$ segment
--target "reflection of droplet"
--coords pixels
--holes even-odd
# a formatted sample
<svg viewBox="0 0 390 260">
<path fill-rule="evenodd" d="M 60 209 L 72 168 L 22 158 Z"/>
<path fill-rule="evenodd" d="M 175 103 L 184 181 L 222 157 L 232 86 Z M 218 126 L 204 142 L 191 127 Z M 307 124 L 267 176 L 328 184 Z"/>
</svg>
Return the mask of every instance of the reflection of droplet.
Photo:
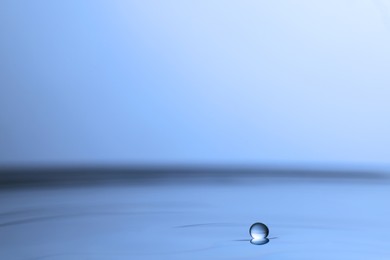
<svg viewBox="0 0 390 260">
<path fill-rule="evenodd" d="M 250 240 L 251 243 L 257 245 L 263 245 L 269 242 L 269 239 L 267 238 L 263 238 L 261 239 L 254 239 Z"/>
<path fill-rule="evenodd" d="M 261 240 L 266 239 L 269 233 L 269 229 L 268 228 L 265 224 L 257 222 L 258 223 L 254 223 L 250 228 L 249 232 L 251 237 L 255 240 Z"/>
</svg>

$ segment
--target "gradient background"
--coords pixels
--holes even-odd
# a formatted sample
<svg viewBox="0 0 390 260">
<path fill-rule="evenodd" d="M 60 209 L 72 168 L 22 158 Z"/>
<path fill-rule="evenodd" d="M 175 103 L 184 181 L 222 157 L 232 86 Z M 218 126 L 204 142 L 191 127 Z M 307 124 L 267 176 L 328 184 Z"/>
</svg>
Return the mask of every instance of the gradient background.
<svg viewBox="0 0 390 260">
<path fill-rule="evenodd" d="M 265 259 L 269 260 L 390 259 L 390 188 L 390 0 L 296 0 L 233 1 L 143 0 L 0 0 L 0 260 L 129 260 Z M 270 228 L 269 243 L 261 247 L 250 244 L 249 227 L 256 222 L 263 222 Z"/>
<path fill-rule="evenodd" d="M 43 1 L 1 0 L 0 6 L 0 166 L 31 165 L 105 164 L 259 164 L 389 165 L 390 127 L 389 113 L 390 83 L 390 2 L 384 0 L 362 1 L 144 1 L 99 1 L 95 0 Z"/>
</svg>

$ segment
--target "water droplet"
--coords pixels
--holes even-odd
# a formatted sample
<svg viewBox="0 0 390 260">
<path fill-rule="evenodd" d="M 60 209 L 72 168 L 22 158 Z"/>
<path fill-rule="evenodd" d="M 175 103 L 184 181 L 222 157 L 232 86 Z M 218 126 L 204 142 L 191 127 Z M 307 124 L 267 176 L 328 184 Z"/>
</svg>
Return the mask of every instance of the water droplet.
<svg viewBox="0 0 390 260">
<path fill-rule="evenodd" d="M 252 225 L 249 230 L 250 236 L 255 240 L 261 240 L 266 239 L 269 233 L 269 229 L 268 228 L 265 224 L 257 222 Z"/>
</svg>

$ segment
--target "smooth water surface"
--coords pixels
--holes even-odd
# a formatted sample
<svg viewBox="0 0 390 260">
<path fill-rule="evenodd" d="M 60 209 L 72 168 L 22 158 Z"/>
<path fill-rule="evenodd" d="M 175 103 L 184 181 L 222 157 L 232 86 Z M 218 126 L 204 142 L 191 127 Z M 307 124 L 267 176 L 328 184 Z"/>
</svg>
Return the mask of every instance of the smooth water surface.
<svg viewBox="0 0 390 260">
<path fill-rule="evenodd" d="M 146 259 L 297 259 L 355 259 L 390 259 L 390 209 L 388 202 L 390 191 L 388 182 L 367 180 L 277 179 L 268 178 L 256 179 L 245 178 L 231 183 L 217 182 L 164 182 L 151 184 L 60 187 L 5 189 L 0 192 L 0 259 L 15 260 L 42 260 L 93 259 L 101 260 Z M 250 243 L 251 238 L 247 232 L 250 225 L 259 221 L 266 223 L 270 231 L 270 242 L 257 246 Z"/>
</svg>

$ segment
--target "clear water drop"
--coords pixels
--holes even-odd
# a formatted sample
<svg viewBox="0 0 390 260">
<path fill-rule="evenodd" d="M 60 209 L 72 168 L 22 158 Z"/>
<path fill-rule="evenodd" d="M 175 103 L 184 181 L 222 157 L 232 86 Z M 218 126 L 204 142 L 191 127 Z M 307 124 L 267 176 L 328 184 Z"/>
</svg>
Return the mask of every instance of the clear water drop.
<svg viewBox="0 0 390 260">
<path fill-rule="evenodd" d="M 266 239 L 269 233 L 269 229 L 268 228 L 265 224 L 258 222 L 252 225 L 249 230 L 250 236 L 255 240 L 262 240 Z"/>
</svg>

